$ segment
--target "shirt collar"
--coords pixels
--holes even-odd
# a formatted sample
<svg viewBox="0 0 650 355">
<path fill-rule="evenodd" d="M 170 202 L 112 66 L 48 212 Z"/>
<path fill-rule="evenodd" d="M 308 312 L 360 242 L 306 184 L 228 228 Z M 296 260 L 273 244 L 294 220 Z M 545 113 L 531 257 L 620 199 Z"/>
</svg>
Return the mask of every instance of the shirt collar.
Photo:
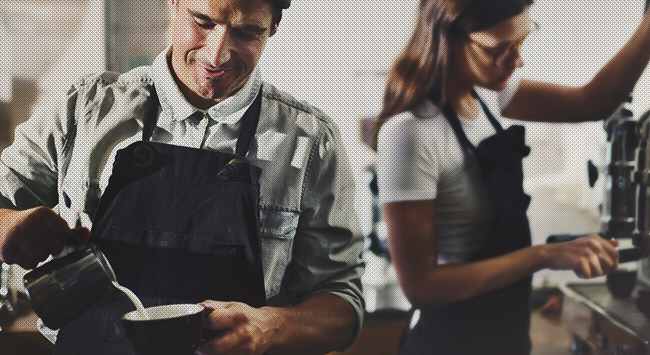
<svg viewBox="0 0 650 355">
<path fill-rule="evenodd" d="M 431 101 L 430 99 L 425 99 L 423 102 L 417 105 L 412 109 L 412 113 L 417 117 L 422 118 L 428 118 L 433 117 L 439 114 L 444 114 L 442 109 Z M 485 101 L 486 92 L 490 92 L 488 89 L 475 88 L 481 98 Z M 471 121 L 473 120 L 468 120 L 463 117 L 459 115 L 461 122 L 466 121 Z M 479 115 L 485 114 L 481 107 Z"/>
<path fill-rule="evenodd" d="M 428 99 L 426 99 L 420 104 L 415 107 L 412 111 L 415 116 L 421 118 L 427 118 L 432 117 L 436 115 L 441 112 L 440 108 Z"/>
<path fill-rule="evenodd" d="M 262 83 L 261 74 L 259 68 L 255 68 L 252 74 L 242 88 L 233 95 L 219 103 L 204 111 L 195 107 L 187 101 L 174 79 L 171 73 L 171 69 L 168 63 L 168 58 L 172 52 L 171 45 L 167 50 L 162 52 L 157 56 L 152 65 L 152 74 L 156 87 L 162 108 L 162 112 L 158 121 L 171 123 L 184 120 L 191 116 L 198 111 L 205 112 L 212 119 L 218 122 L 228 124 L 233 124 L 238 123 L 245 111 L 253 102 L 260 89 Z"/>
<path fill-rule="evenodd" d="M 444 112 L 436 105 L 431 101 L 427 99 L 423 102 L 415 107 L 412 112 L 416 117 L 421 118 L 431 118 L 440 115 L 444 116 Z M 485 114 L 483 109 L 481 108 L 479 112 L 479 119 L 468 119 L 463 116 L 458 115 L 459 120 L 464 127 L 469 125 L 482 124 L 487 123 L 491 125 Z"/>
</svg>

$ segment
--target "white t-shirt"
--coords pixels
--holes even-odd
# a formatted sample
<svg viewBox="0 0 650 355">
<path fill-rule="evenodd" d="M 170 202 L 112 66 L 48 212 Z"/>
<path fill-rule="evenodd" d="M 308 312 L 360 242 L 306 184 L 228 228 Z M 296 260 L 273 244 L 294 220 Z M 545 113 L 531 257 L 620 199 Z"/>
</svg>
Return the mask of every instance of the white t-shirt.
<svg viewBox="0 0 650 355">
<path fill-rule="evenodd" d="M 467 162 L 452 128 L 439 108 L 428 100 L 412 111 L 396 115 L 383 125 L 379 133 L 378 142 L 378 167 L 379 197 L 381 203 L 418 200 L 435 200 L 435 221 L 440 264 L 460 262 L 466 261 L 486 242 L 490 232 L 488 227 L 493 212 L 485 203 L 487 197 L 480 181 L 481 175 L 478 165 L 474 159 Z M 496 92 L 477 88 L 478 94 L 498 120 L 505 126 L 500 114 L 501 110 L 509 103 L 520 83 L 520 79 L 512 79 L 504 91 Z M 479 116 L 473 120 L 459 117 L 464 131 L 468 139 L 476 146 L 484 139 L 494 134 L 495 130 L 481 109 Z"/>
</svg>

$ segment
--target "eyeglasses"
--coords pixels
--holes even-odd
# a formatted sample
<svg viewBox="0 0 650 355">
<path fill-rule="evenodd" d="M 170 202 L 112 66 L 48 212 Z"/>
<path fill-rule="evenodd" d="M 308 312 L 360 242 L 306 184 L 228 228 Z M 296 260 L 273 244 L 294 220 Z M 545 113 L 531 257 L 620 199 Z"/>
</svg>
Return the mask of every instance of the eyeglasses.
<svg viewBox="0 0 650 355">
<path fill-rule="evenodd" d="M 510 58 L 515 51 L 520 49 L 529 35 L 539 30 L 540 25 L 533 21 L 531 21 L 530 26 L 530 31 L 521 39 L 516 41 L 508 42 L 503 43 L 495 47 L 489 47 L 475 40 L 468 36 L 467 37 L 470 42 L 480 48 L 481 50 L 494 59 L 495 66 L 500 67 L 502 66 L 506 59 Z"/>
</svg>

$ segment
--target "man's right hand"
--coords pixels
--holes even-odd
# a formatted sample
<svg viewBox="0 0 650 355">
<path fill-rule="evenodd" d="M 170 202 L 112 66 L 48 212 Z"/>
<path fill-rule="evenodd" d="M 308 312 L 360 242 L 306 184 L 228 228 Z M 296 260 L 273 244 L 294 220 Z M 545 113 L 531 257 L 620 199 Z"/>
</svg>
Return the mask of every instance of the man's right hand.
<svg viewBox="0 0 650 355">
<path fill-rule="evenodd" d="M 90 231 L 85 227 L 70 229 L 66 221 L 50 208 L 44 207 L 38 207 L 28 210 L 18 211 L 7 209 L 0 209 L 0 260 L 10 264 L 17 264 L 26 269 L 35 268 L 39 262 L 46 260 L 51 254 L 56 255 L 62 251 L 64 245 L 74 245 L 87 240 L 90 236 Z"/>
</svg>

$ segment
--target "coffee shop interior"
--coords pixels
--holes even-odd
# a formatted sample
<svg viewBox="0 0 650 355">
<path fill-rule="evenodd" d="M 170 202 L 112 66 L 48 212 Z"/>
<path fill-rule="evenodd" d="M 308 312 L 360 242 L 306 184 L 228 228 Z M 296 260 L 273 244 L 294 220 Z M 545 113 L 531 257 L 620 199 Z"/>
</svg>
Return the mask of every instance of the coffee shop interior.
<svg viewBox="0 0 650 355">
<path fill-rule="evenodd" d="M 332 2 L 323 0 L 294 0 L 282 19 L 281 29 L 268 43 L 260 64 L 263 79 L 327 112 L 340 127 L 353 167 L 356 186 L 356 210 L 367 242 L 363 257 L 367 268 L 362 280 L 367 314 L 360 338 L 348 354 L 394 354 L 411 307 L 401 291 L 386 246 L 387 231 L 378 208 L 375 187 L 375 154 L 366 144 L 370 123 L 380 110 L 385 74 L 410 35 L 419 0 L 357 0 Z M 12 144 L 14 128 L 42 106 L 45 99 L 64 90 L 81 75 L 107 70 L 122 72 L 148 63 L 169 44 L 171 15 L 166 0 L 4 0 L 0 2 L 0 149 Z M 644 74 L 632 93 L 633 100 L 603 125 L 602 121 L 571 125 L 525 123 L 531 154 L 524 161 L 525 189 L 533 198 L 528 212 L 534 244 L 546 243 L 549 236 L 585 235 L 616 230 L 622 247 L 646 253 L 648 232 L 638 220 L 643 218 L 648 197 L 642 176 L 645 165 L 647 130 L 644 125 L 650 105 L 650 75 Z M 622 263 L 618 269 L 637 275 L 632 294 L 608 289 L 606 276 L 585 280 L 571 272 L 542 270 L 534 275 L 531 301 L 533 354 L 650 354 L 650 294 L 650 258 Z M 646 0 L 536 0 L 529 15 L 541 26 L 521 50 L 525 66 L 518 71 L 523 78 L 572 85 L 583 85 L 621 48 L 642 19 Z M 39 332 L 22 285 L 24 272 L 19 266 L 2 264 L 0 279 L 0 354 L 50 354 L 53 346 Z"/>
</svg>

